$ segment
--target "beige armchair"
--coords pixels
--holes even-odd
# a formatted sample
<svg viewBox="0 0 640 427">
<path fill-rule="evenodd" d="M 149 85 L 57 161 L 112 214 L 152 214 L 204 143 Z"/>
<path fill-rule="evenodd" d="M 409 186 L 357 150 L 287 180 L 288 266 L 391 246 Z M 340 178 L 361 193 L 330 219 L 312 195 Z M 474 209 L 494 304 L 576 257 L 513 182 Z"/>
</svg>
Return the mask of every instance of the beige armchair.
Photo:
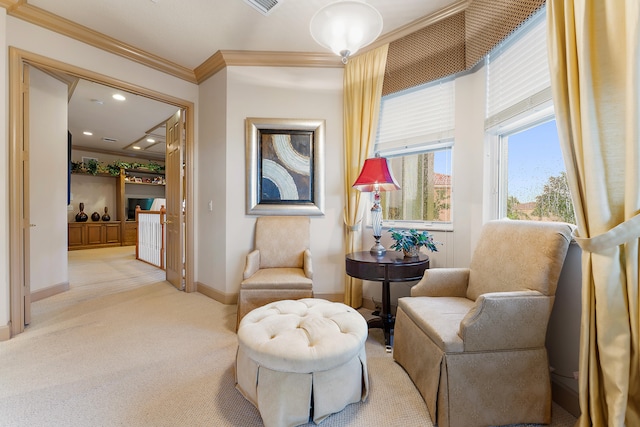
<svg viewBox="0 0 640 427">
<path fill-rule="evenodd" d="M 254 309 L 277 300 L 309 298 L 313 297 L 312 284 L 312 261 L 310 248 L 310 221 L 309 217 L 291 216 L 272 216 L 270 217 L 259 217 L 256 222 L 255 235 L 255 249 L 247 255 L 245 268 L 238 297 L 237 320 L 236 329 L 244 315 Z"/>
<path fill-rule="evenodd" d="M 396 317 L 393 356 L 409 375 L 420 392 L 434 421 L 440 427 L 466 427 L 523 423 L 549 424 L 551 420 L 551 394 L 549 368 L 545 340 L 548 320 L 551 312 L 557 283 L 571 238 L 572 226 L 563 223 L 499 220 L 485 224 L 469 268 L 444 268 L 427 270 L 422 279 L 411 291 L 411 297 L 399 298 Z"/>
</svg>

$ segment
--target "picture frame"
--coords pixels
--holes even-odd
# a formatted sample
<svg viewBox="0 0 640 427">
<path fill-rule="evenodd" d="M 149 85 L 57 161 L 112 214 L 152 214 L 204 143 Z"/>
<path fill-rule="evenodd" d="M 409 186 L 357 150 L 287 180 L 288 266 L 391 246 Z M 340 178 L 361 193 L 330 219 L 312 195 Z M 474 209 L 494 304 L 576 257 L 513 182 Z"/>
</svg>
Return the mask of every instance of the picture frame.
<svg viewBox="0 0 640 427">
<path fill-rule="evenodd" d="M 325 120 L 316 119 L 246 118 L 245 123 L 246 151 L 246 213 L 250 215 L 291 215 L 320 216 L 324 215 L 324 166 Z"/>
</svg>

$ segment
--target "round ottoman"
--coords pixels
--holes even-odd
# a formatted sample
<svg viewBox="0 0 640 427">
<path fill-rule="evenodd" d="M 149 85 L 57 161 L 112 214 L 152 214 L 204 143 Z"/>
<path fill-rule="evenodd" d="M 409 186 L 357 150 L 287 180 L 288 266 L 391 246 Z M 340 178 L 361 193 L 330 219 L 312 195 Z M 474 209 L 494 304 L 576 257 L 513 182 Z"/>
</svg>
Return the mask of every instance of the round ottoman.
<svg viewBox="0 0 640 427">
<path fill-rule="evenodd" d="M 307 299 L 277 301 L 253 310 L 242 319 L 238 329 L 238 348 L 236 360 L 236 386 L 243 396 L 257 407 L 266 427 L 279 427 L 294 426 L 306 423 L 311 419 L 317 424 L 332 413 L 339 412 L 349 404 L 365 400 L 368 393 L 368 377 L 365 348 L 368 326 L 364 318 L 355 310 L 349 306 L 320 299 Z"/>
</svg>

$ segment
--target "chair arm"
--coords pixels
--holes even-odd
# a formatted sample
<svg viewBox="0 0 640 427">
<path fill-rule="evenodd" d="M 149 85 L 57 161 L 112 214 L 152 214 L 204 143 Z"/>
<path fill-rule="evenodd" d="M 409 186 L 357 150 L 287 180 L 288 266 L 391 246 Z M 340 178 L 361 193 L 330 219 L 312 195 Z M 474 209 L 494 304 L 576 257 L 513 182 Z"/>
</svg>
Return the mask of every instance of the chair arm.
<svg viewBox="0 0 640 427">
<path fill-rule="evenodd" d="M 258 271 L 260 264 L 260 254 L 259 250 L 254 250 L 247 255 L 246 260 L 246 265 L 243 274 L 243 279 L 247 279 L 249 278 Z"/>
<path fill-rule="evenodd" d="M 411 296 L 452 297 L 465 297 L 466 293 L 470 269 L 466 268 L 437 268 L 435 269 L 429 269 L 425 270 L 423 277 L 416 285 L 411 288 Z"/>
<path fill-rule="evenodd" d="M 477 299 L 474 306 L 461 322 L 458 334 L 463 339 L 464 351 L 505 350 L 544 347 L 548 322 L 555 297 L 545 295 L 537 291 L 515 291 L 513 292 L 499 292 L 482 294 Z"/>
<path fill-rule="evenodd" d="M 305 275 L 307 278 L 312 279 L 313 277 L 312 260 L 311 253 L 310 249 L 306 249 L 304 252 L 303 261 L 303 267 Z"/>
</svg>

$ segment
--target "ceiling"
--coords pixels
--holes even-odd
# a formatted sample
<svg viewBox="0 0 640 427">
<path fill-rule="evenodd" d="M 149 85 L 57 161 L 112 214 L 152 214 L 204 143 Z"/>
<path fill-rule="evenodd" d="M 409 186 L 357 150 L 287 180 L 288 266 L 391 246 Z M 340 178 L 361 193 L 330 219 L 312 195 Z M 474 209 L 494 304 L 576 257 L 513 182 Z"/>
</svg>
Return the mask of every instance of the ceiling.
<svg viewBox="0 0 640 427">
<path fill-rule="evenodd" d="M 327 53 L 312 38 L 308 29 L 310 20 L 316 11 L 335 0 L 278 0 L 278 4 L 266 16 L 244 0 L 63 0 L 29 0 L 20 2 L 14 0 L 16 9 L 23 7 L 35 7 L 98 32 L 175 64 L 193 70 L 219 51 L 231 50 L 250 51 Z M 131 94 L 126 94 L 128 100 L 118 103 L 110 97 L 114 90 L 94 83 L 79 81 L 69 102 L 69 126 L 76 146 L 95 147 L 124 153 L 123 149 L 145 137 L 146 133 L 173 114 L 176 108 Z M 457 0 L 367 0 L 382 14 L 384 25 L 381 37 L 401 30 L 447 7 L 465 1 Z M 163 140 L 150 150 L 154 156 L 164 152 Z M 93 137 L 82 136 L 84 130 L 94 131 Z M 117 141 L 104 142 L 101 138 L 109 138 Z"/>
</svg>

